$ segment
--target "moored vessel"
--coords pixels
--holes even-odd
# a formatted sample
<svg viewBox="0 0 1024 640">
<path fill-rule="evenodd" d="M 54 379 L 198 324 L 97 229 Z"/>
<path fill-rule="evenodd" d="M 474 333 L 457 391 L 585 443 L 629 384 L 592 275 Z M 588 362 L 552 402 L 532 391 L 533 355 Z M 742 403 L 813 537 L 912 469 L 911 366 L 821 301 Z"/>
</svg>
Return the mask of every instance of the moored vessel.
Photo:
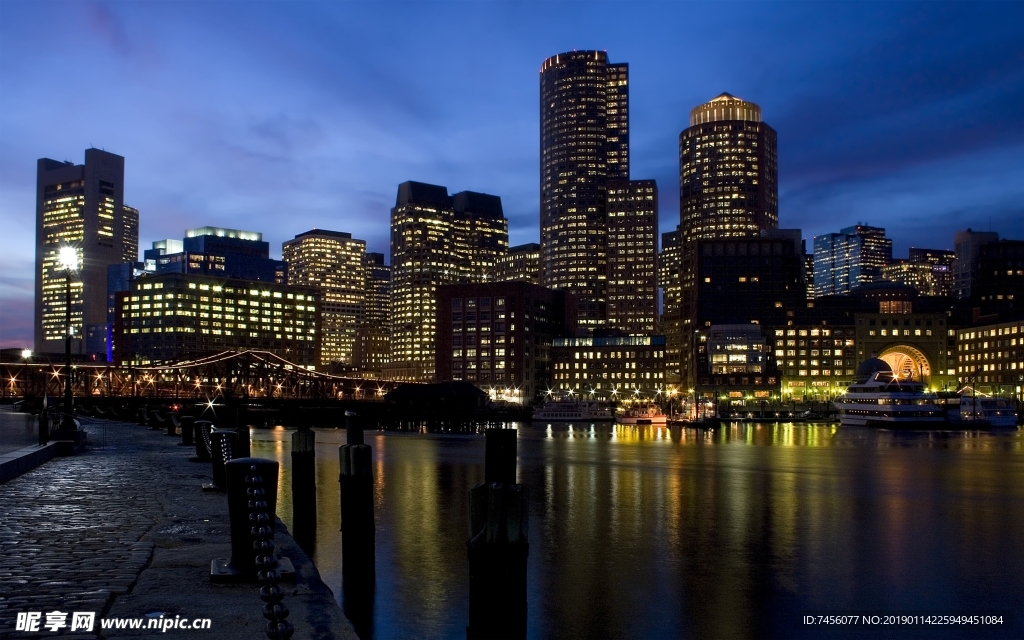
<svg viewBox="0 0 1024 640">
<path fill-rule="evenodd" d="M 540 408 L 534 411 L 533 422 L 611 422 L 614 418 L 611 407 L 596 401 L 590 400 L 561 399 L 548 401 Z"/>
<path fill-rule="evenodd" d="M 615 416 L 615 420 L 620 424 L 633 425 L 666 425 L 668 420 L 666 416 L 656 404 L 647 404 L 645 405 L 635 405 L 626 409 L 623 413 Z"/>
<path fill-rule="evenodd" d="M 927 391 L 924 383 L 908 379 L 900 379 L 886 362 L 877 358 L 870 358 L 858 366 L 856 380 L 834 403 L 838 411 L 841 425 L 873 427 L 896 429 L 941 429 L 947 426 L 945 405 L 940 403 L 936 394 Z"/>
</svg>

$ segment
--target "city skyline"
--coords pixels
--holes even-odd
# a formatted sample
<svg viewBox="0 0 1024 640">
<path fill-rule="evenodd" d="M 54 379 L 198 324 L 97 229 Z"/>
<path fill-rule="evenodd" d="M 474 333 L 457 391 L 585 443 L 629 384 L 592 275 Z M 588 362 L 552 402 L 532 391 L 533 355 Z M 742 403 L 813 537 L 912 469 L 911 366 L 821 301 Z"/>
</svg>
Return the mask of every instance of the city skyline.
<svg viewBox="0 0 1024 640">
<path fill-rule="evenodd" d="M 747 12 L 740 22 L 760 55 L 709 60 L 700 54 L 700 38 L 684 47 L 669 37 L 670 27 L 689 17 L 687 10 L 648 6 L 626 12 L 626 22 L 665 13 L 643 40 L 626 36 L 619 23 L 588 9 L 570 26 L 576 7 L 559 6 L 537 35 L 515 43 L 529 16 L 522 7 L 433 12 L 423 20 L 437 27 L 457 13 L 463 23 L 492 25 L 501 17 L 499 71 L 492 74 L 460 51 L 431 43 L 439 62 L 426 73 L 402 57 L 427 41 L 416 38 L 377 60 L 374 47 L 356 49 L 387 23 L 364 6 L 351 8 L 370 28 L 347 49 L 325 49 L 331 28 L 348 31 L 342 10 L 308 7 L 285 20 L 266 56 L 240 34 L 248 26 L 261 33 L 283 16 L 272 5 L 257 8 L 232 31 L 229 11 L 220 8 L 184 9 L 116 5 L 74 5 L 45 26 L 68 36 L 36 57 L 11 56 L 34 33 L 35 7 L 4 5 L 0 32 L 0 77 L 5 87 L 0 104 L 0 214 L 8 224 L 0 265 L 0 343 L 7 346 L 29 343 L 32 329 L 33 170 L 39 157 L 80 161 L 81 149 L 96 145 L 126 158 L 125 200 L 140 210 L 140 244 L 180 235 L 180 229 L 208 224 L 264 231 L 276 257 L 282 241 L 312 227 L 337 229 L 367 240 L 367 250 L 386 251 L 389 209 L 396 184 L 408 180 L 453 185 L 502 197 L 507 212 L 510 244 L 537 242 L 537 71 L 543 59 L 560 51 L 594 47 L 630 64 L 632 174 L 660 181 L 660 232 L 677 224 L 677 136 L 688 125 L 689 109 L 725 91 L 757 103 L 779 135 L 780 227 L 802 229 L 805 239 L 860 222 L 886 228 L 900 257 L 911 245 L 952 249 L 953 232 L 969 227 L 1013 238 L 1024 235 L 1020 195 L 1022 125 L 1007 105 L 1019 104 L 1024 48 L 1011 40 L 1014 7 L 983 6 L 965 14 L 963 5 L 852 8 L 844 4 L 801 14 L 810 34 L 802 46 L 819 47 L 820 59 L 812 64 L 800 58 L 801 45 L 784 41 L 781 26 L 791 8 L 774 4 Z M 116 70 L 102 95 L 70 78 L 82 98 L 36 101 L 39 80 L 74 53 Z M 965 32 L 960 51 L 933 46 L 956 28 Z M 313 89 L 315 71 L 333 71 L 338 89 Z M 173 60 L 183 33 L 199 40 L 197 51 Z M 217 64 L 191 78 L 202 52 L 216 54 Z M 394 81 L 424 98 L 410 105 Z M 848 36 L 825 47 L 831 28 Z M 706 8 L 693 8 L 714 24 L 719 18 Z M 839 82 L 827 74 L 837 68 L 849 71 Z M 665 64 L 673 55 L 694 65 Z M 244 79 L 220 82 L 239 69 Z M 310 27 L 319 16 L 330 28 Z M 290 64 L 302 72 L 285 78 Z M 203 19 L 187 28 L 189 14 Z M 754 32 L 759 19 L 769 28 Z"/>
</svg>

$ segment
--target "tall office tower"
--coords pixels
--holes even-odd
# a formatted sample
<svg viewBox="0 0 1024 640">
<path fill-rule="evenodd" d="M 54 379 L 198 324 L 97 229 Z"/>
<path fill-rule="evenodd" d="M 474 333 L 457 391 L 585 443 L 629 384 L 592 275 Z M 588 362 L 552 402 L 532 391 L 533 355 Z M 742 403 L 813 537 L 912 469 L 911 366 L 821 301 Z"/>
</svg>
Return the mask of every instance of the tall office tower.
<svg viewBox="0 0 1024 640">
<path fill-rule="evenodd" d="M 607 265 L 606 188 L 608 179 L 629 180 L 629 131 L 628 64 L 609 64 L 605 51 L 574 51 L 553 56 L 544 61 L 540 71 L 540 167 L 541 283 L 550 288 L 571 290 L 582 299 L 580 324 L 591 327 L 602 325 L 605 319 Z"/>
<path fill-rule="evenodd" d="M 381 372 L 390 360 L 391 320 L 391 267 L 385 264 L 383 254 L 368 252 L 364 259 L 366 286 L 365 293 L 366 297 L 364 319 L 357 329 L 353 358 L 353 365 L 356 370 L 367 372 Z"/>
<path fill-rule="evenodd" d="M 399 185 L 395 208 L 391 212 L 391 253 L 392 283 L 391 287 L 392 337 L 388 374 L 396 379 L 418 381 L 431 381 L 434 375 L 436 316 L 436 287 L 444 284 L 493 280 L 493 265 L 499 255 L 507 251 L 507 222 L 502 213 L 500 198 L 467 191 L 449 197 L 446 187 L 409 181 Z"/>
<path fill-rule="evenodd" d="M 71 325 L 74 338 L 73 350 L 105 359 L 107 351 L 107 266 L 136 260 L 138 255 L 138 211 L 124 205 L 124 158 L 98 149 L 86 149 L 84 165 L 41 158 L 37 164 L 35 296 L 35 350 L 43 352 L 63 352 L 66 334 L 66 287 L 68 275 L 61 266 L 59 256 L 62 247 L 72 247 L 77 255 L 79 271 L 71 275 Z"/>
<path fill-rule="evenodd" d="M 658 282 L 662 295 L 662 309 L 659 331 L 666 336 L 665 371 L 667 384 L 676 384 L 680 382 L 680 341 L 682 337 L 681 298 L 681 278 L 682 258 L 681 231 L 677 225 L 676 231 L 662 233 L 662 247 L 658 262 Z"/>
<path fill-rule="evenodd" d="M 351 363 L 358 324 L 363 321 L 366 297 L 366 283 L 364 263 L 366 252 L 365 240 L 353 239 L 350 233 L 313 229 L 284 242 L 282 249 L 283 258 L 288 267 L 288 285 L 314 287 L 320 290 L 320 347 L 319 366 L 324 369 L 335 363 Z"/>
<path fill-rule="evenodd" d="M 772 229 L 778 226 L 777 136 L 775 130 L 762 121 L 761 108 L 757 105 L 725 93 L 691 110 L 690 126 L 679 135 L 680 219 L 684 242 L 700 239 L 757 236 L 762 229 Z"/>
<path fill-rule="evenodd" d="M 885 237 L 885 229 L 862 225 L 843 228 L 838 232 L 814 237 L 814 285 L 815 297 L 846 294 L 856 287 L 880 280 L 882 275 L 882 268 L 892 260 L 892 240 Z"/>
<path fill-rule="evenodd" d="M 955 233 L 954 245 L 955 249 L 953 295 L 958 298 L 969 298 L 972 294 L 972 284 L 976 269 L 979 250 L 982 245 L 999 240 L 998 232 L 975 232 L 969 229 Z"/>
<path fill-rule="evenodd" d="M 498 257 L 495 280 L 500 282 L 507 281 L 524 281 L 540 285 L 540 245 L 536 243 L 528 243 L 509 248 L 506 254 Z"/>
<path fill-rule="evenodd" d="M 982 315 L 999 314 L 1006 318 L 1019 316 L 1024 309 L 1024 241 L 1003 239 L 985 244 L 979 247 L 975 266 L 974 280 L 971 289 L 971 307 L 979 307 Z"/>
<path fill-rule="evenodd" d="M 657 187 L 655 180 L 613 180 L 607 184 L 608 247 L 607 254 L 607 325 L 630 334 L 651 335 L 655 333 L 658 319 L 657 290 L 657 245 L 658 211 Z"/>
<path fill-rule="evenodd" d="M 476 192 L 465 191 L 452 195 L 452 207 L 455 213 L 453 230 L 456 250 L 463 254 L 463 268 L 472 282 L 490 282 L 495 280 L 495 270 L 499 258 L 508 252 L 508 225 L 503 213 L 500 197 Z"/>
</svg>

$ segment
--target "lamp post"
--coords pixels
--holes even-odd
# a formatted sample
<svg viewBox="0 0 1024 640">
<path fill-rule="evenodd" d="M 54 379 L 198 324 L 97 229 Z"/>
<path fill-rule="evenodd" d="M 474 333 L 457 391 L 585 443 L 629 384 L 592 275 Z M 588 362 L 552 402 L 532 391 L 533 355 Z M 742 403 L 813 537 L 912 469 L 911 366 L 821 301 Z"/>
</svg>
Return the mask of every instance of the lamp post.
<svg viewBox="0 0 1024 640">
<path fill-rule="evenodd" d="M 66 310 L 65 363 L 65 379 L 64 402 L 65 418 L 61 428 L 74 430 L 75 426 L 72 418 L 73 410 L 73 401 L 71 371 L 71 340 L 73 329 L 71 322 L 71 281 L 72 273 L 78 270 L 79 266 L 77 252 L 73 247 L 65 246 L 59 250 L 59 263 L 65 272 L 66 280 Z"/>
</svg>

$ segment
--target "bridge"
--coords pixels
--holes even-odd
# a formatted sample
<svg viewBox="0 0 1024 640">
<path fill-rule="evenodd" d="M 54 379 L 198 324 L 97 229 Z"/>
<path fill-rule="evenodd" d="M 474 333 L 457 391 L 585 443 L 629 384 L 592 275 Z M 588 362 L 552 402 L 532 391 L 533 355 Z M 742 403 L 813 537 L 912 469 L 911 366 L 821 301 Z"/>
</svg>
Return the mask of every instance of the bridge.
<svg viewBox="0 0 1024 640">
<path fill-rule="evenodd" d="M 383 400 L 384 395 L 402 383 L 395 381 L 339 376 L 309 370 L 266 351 L 248 350 L 244 351 L 227 351 L 206 357 L 174 363 L 148 366 L 122 367 L 106 363 L 73 363 L 71 369 L 72 391 L 76 397 L 207 399 L 219 396 L 241 399 Z M 3 387 L 2 395 L 7 397 L 48 396 L 58 398 L 63 395 L 67 372 L 65 363 L 24 361 L 0 364 Z"/>
</svg>

